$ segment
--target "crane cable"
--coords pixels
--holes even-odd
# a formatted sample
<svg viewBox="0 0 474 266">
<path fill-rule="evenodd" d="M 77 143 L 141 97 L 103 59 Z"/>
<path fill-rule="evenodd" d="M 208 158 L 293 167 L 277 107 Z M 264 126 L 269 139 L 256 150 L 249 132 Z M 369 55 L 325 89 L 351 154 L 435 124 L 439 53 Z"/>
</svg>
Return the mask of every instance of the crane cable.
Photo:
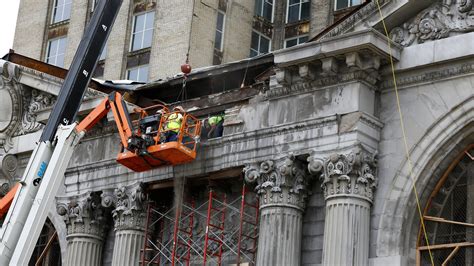
<svg viewBox="0 0 474 266">
<path fill-rule="evenodd" d="M 404 124 L 403 116 L 401 108 L 399 95 L 394 65 L 393 58 L 392 54 L 391 41 L 380 6 L 379 0 L 375 0 L 377 5 L 378 10 L 387 40 L 390 62 L 392 76 L 393 80 L 394 88 L 396 99 L 397 107 L 399 115 L 401 130 L 404 143 L 405 152 L 409 170 L 409 174 L 412 181 L 412 188 L 415 195 L 418 213 L 420 218 L 420 221 L 431 262 L 431 265 L 434 266 L 434 261 L 432 253 L 429 242 L 428 236 L 425 225 L 420 202 L 417 190 L 413 173 L 413 167 L 409 152 L 407 141 L 406 132 Z"/>
</svg>

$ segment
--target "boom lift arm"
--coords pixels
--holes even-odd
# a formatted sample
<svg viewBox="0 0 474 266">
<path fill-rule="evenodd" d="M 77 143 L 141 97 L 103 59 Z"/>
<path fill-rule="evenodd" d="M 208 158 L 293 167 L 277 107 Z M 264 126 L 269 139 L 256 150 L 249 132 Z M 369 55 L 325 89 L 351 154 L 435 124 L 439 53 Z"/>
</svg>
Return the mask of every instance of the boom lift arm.
<svg viewBox="0 0 474 266">
<path fill-rule="evenodd" d="M 0 265 L 27 265 L 51 205 L 59 187 L 63 180 L 64 173 L 75 146 L 84 133 L 76 133 L 74 129 L 76 125 L 74 121 L 84 94 L 117 14 L 123 0 L 103 0 L 98 2 L 98 5 L 85 32 L 60 91 L 57 100 L 39 141 L 32 154 L 3 224 L 0 233 Z"/>
</svg>

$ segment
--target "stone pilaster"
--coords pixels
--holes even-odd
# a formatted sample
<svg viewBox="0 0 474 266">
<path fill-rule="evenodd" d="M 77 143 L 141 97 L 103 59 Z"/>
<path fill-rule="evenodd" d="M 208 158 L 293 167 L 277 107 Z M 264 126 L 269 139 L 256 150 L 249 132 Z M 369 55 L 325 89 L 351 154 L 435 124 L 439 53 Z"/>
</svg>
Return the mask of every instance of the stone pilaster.
<svg viewBox="0 0 474 266">
<path fill-rule="evenodd" d="M 320 158 L 315 155 L 308 157 L 308 169 L 310 173 L 320 175 L 323 181 L 322 187 L 326 202 L 326 212 L 323 251 L 323 265 L 368 265 L 369 247 L 370 213 L 374 190 L 376 186 L 375 171 L 376 162 L 375 156 L 358 148 L 353 151 L 346 154 L 340 153 L 333 154 L 327 158 Z"/>
<path fill-rule="evenodd" d="M 102 205 L 106 207 L 116 206 L 112 213 L 114 221 L 115 238 L 112 261 L 112 265 L 139 265 L 141 251 L 144 245 L 145 237 L 146 211 L 145 204 L 146 197 L 143 191 L 143 183 L 137 183 L 132 185 L 116 189 L 112 192 L 104 192 L 102 195 Z"/>
<path fill-rule="evenodd" d="M 101 199 L 98 193 L 93 193 L 89 192 L 78 196 L 62 199 L 58 199 L 57 212 L 64 217 L 67 229 L 67 240 L 68 244 L 67 251 L 67 258 L 65 265 L 71 266 L 76 265 L 102 265 L 102 252 L 104 240 L 107 230 L 107 220 L 105 214 L 105 210 L 101 205 Z"/>
<path fill-rule="evenodd" d="M 270 160 L 262 162 L 260 165 L 248 165 L 244 168 L 245 178 L 248 183 L 257 182 L 256 191 L 259 195 L 260 201 L 260 219 L 259 238 L 256 265 L 300 265 L 301 252 L 302 224 L 303 211 L 305 206 L 305 200 L 307 196 L 308 176 L 305 164 L 292 157 L 290 157 L 282 161 L 278 162 Z"/>
</svg>

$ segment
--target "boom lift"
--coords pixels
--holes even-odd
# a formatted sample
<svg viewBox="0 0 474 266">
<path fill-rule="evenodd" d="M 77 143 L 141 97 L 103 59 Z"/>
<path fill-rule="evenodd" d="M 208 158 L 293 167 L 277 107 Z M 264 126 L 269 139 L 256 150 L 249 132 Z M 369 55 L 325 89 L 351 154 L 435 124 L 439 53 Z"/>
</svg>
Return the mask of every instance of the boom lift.
<svg viewBox="0 0 474 266">
<path fill-rule="evenodd" d="M 60 91 L 56 102 L 41 137 L 34 150 L 19 184 L 0 200 L 0 213 L 4 214 L 8 210 L 0 232 L 0 265 L 27 265 L 58 189 L 63 182 L 66 169 L 75 148 L 86 132 L 112 109 L 118 127 L 123 149 L 118 156 L 117 161 L 135 171 L 144 171 L 166 164 L 172 165 L 192 161 L 196 156 L 196 140 L 200 133 L 201 122 L 189 114 L 184 114 L 177 141 L 165 142 L 161 137 L 166 131 L 166 122 L 173 113 L 162 105 L 160 114 L 148 115 L 146 109 L 137 109 L 140 118 L 135 122 L 136 130 L 120 94 L 114 92 L 79 124 L 74 122 L 79 107 L 113 23 L 123 0 L 101 0 L 98 5 L 85 32 Z"/>
<path fill-rule="evenodd" d="M 182 113 L 182 120 L 176 141 L 166 142 L 163 137 L 168 130 L 165 126 L 171 115 L 176 114 L 164 106 L 157 106 L 144 109 L 136 108 L 138 120 L 132 121 L 120 93 L 112 93 L 79 124 L 73 123 L 84 94 L 94 69 L 121 4 L 122 0 L 104 0 L 99 2 L 74 58 L 49 119 L 43 131 L 41 138 L 33 152 L 20 183 L 13 188 L 0 202 L 0 215 L 8 211 L 0 232 L 0 265 L 27 265 L 60 184 L 63 183 L 65 171 L 75 148 L 85 133 L 112 110 L 117 126 L 123 148 L 116 158 L 118 162 L 135 171 L 146 171 L 164 165 L 176 165 L 194 160 L 196 156 L 196 144 L 200 134 L 201 122 L 190 114 Z M 146 111 L 159 109 L 158 114 L 148 115 Z"/>
<path fill-rule="evenodd" d="M 82 38 L 60 91 L 56 102 L 46 125 L 29 161 L 2 226 L 0 233 L 0 265 L 27 265 L 35 246 L 48 212 L 59 187 L 63 180 L 65 171 L 73 150 L 84 133 L 74 131 L 75 125 L 74 121 L 79 107 L 111 28 L 121 6 L 122 0 L 101 0 L 95 10 Z"/>
<path fill-rule="evenodd" d="M 165 105 L 158 105 L 149 107 L 145 109 L 137 108 L 133 111 L 139 115 L 138 120 L 132 122 L 121 94 L 113 92 L 96 107 L 76 128 L 77 132 L 85 132 L 89 130 L 111 110 L 115 119 L 120 137 L 122 146 L 122 150 L 117 156 L 117 162 L 136 172 L 146 171 L 164 165 L 175 165 L 193 161 L 196 157 L 196 146 L 199 139 L 201 127 L 201 121 L 190 114 L 184 113 L 177 111 L 170 111 Z M 176 141 L 166 142 L 164 137 L 169 130 L 166 125 L 171 115 L 178 115 L 178 113 L 182 115 L 181 127 L 178 132 Z M 148 115 L 147 110 L 159 110 L 153 115 Z"/>
</svg>

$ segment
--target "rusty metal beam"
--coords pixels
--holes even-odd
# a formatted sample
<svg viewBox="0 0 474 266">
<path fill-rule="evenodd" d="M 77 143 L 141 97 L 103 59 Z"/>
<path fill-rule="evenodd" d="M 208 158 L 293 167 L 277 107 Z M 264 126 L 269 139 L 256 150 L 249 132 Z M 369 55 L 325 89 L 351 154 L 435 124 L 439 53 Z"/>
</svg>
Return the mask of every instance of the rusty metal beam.
<svg viewBox="0 0 474 266">
<path fill-rule="evenodd" d="M 8 54 L 3 57 L 3 59 L 16 64 L 41 72 L 45 73 L 58 78 L 65 79 L 68 70 L 52 65 L 48 64 L 44 62 L 15 53 L 13 49 Z M 89 84 L 89 88 L 91 88 L 106 93 L 110 93 L 112 90 L 108 88 L 93 80 Z"/>
</svg>

